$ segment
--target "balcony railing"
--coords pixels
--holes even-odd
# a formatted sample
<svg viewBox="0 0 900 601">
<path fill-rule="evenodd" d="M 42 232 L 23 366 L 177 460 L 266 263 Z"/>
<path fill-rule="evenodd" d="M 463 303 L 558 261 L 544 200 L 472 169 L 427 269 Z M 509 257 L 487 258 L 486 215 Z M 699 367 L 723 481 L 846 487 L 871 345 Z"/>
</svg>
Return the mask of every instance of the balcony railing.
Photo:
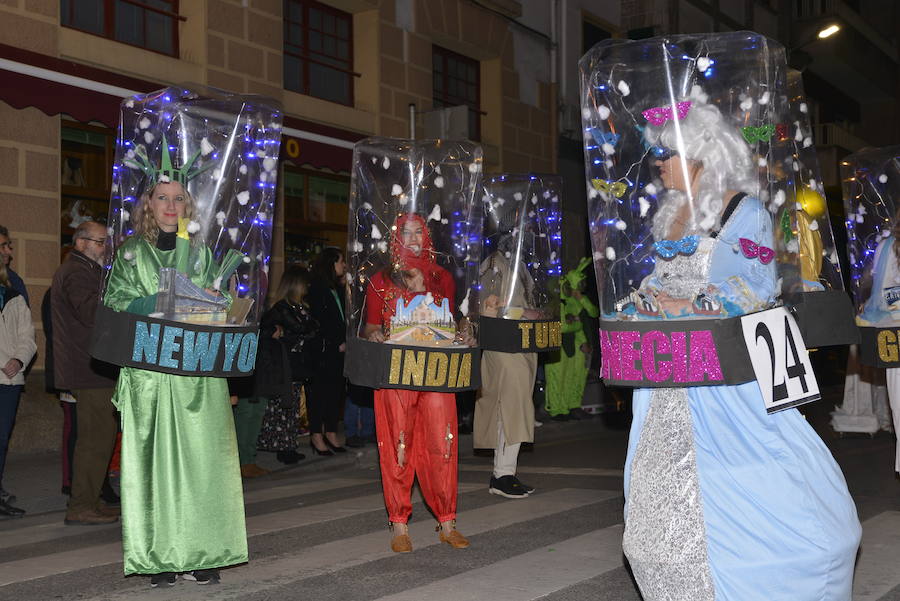
<svg viewBox="0 0 900 601">
<path fill-rule="evenodd" d="M 813 126 L 814 143 L 818 146 L 837 146 L 845 149 L 851 152 L 855 152 L 869 145 L 865 140 L 856 136 L 840 125 L 833 123 L 822 123 Z"/>
</svg>

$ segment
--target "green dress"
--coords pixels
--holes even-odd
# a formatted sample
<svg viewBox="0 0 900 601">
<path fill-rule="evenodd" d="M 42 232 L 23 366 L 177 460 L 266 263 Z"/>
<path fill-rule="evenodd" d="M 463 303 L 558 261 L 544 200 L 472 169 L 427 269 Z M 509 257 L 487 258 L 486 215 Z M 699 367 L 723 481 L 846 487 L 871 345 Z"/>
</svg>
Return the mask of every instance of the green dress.
<svg viewBox="0 0 900 601">
<path fill-rule="evenodd" d="M 248 556 L 243 497 L 234 425 L 225 378 L 182 376 L 124 367 L 119 377 L 113 402 L 121 413 L 122 426 L 121 472 L 124 573 L 148 574 L 209 569 L 247 562 Z M 146 314 L 154 310 L 160 267 L 174 267 L 176 250 L 161 250 L 134 236 L 121 246 L 112 267 L 104 301 L 111 309 Z M 199 286 L 208 287 L 217 268 L 207 248 L 202 248 L 190 279 Z"/>
<path fill-rule="evenodd" d="M 598 317 L 599 309 L 583 293 L 580 300 L 561 291 L 560 299 L 561 331 L 564 338 L 574 335 L 574 355 L 567 355 L 565 346 L 558 352 L 559 361 L 545 363 L 546 393 L 546 410 L 552 416 L 567 414 L 573 409 L 581 407 L 588 371 L 586 355 L 582 352 L 581 347 L 587 340 L 580 317 L 581 312 L 585 311 L 590 317 Z M 566 320 L 567 315 L 573 315 L 576 320 L 568 324 Z"/>
</svg>

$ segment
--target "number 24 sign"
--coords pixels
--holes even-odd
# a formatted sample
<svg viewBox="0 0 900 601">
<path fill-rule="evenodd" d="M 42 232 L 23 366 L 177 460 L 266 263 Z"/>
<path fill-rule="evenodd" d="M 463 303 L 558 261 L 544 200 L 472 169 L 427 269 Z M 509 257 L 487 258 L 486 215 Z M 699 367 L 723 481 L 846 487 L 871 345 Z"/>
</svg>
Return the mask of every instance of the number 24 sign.
<svg viewBox="0 0 900 601">
<path fill-rule="evenodd" d="M 744 336 L 755 375 L 764 399 L 767 412 L 772 413 L 820 399 L 820 393 L 807 351 L 798 327 L 792 315 L 783 307 L 746 315 L 741 318 Z"/>
</svg>

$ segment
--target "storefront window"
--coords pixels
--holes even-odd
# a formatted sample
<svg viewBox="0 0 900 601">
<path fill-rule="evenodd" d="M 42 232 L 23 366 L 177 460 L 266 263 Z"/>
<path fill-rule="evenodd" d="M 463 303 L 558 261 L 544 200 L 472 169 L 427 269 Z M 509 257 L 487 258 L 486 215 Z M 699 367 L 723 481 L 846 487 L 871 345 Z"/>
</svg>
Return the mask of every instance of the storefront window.
<svg viewBox="0 0 900 601">
<path fill-rule="evenodd" d="M 307 264 L 324 246 L 335 246 L 343 250 L 346 246 L 349 187 L 349 177 L 305 170 L 286 165 L 282 176 L 284 198 L 285 264 Z"/>
<path fill-rule="evenodd" d="M 73 232 L 81 222 L 90 220 L 105 224 L 109 210 L 110 184 L 111 169 L 115 144 L 114 131 L 75 123 L 65 123 L 61 129 L 61 245 L 64 250 L 71 245 Z"/>
<path fill-rule="evenodd" d="M 178 16 L 178 0 L 61 0 L 60 16 L 62 25 L 171 56 L 178 56 L 178 20 L 183 18 Z"/>
</svg>

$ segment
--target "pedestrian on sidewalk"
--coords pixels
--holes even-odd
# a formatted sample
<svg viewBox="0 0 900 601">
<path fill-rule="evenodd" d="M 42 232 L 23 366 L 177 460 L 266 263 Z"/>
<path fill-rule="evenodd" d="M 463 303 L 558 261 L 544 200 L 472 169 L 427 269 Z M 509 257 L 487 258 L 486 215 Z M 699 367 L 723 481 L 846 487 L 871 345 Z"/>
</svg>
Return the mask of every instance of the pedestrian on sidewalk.
<svg viewBox="0 0 900 601">
<path fill-rule="evenodd" d="M 257 455 L 257 442 L 265 413 L 267 402 L 265 398 L 257 395 L 255 388 L 255 375 L 242 378 L 228 378 L 228 384 L 234 419 L 235 429 L 240 465 L 240 470 L 242 478 L 254 478 L 268 474 L 269 470 L 263 468 L 256 463 Z M 257 361 L 257 371 L 261 363 Z"/>
<path fill-rule="evenodd" d="M 20 397 L 24 383 L 24 370 L 35 355 L 36 347 L 31 312 L 23 295 L 13 288 L 8 275 L 6 264 L 0 260 L 0 494 L 0 519 L 23 517 L 25 511 L 11 504 L 16 501 L 16 497 L 2 489 L 2 481 L 9 442 L 15 422 Z M 8 242 L 8 237 L 0 233 L 0 246 L 5 238 Z"/>
<path fill-rule="evenodd" d="M 24 282 L 20 276 L 12 269 L 11 265 L 14 258 L 12 241 L 8 229 L 4 226 L 0 225 L 0 260 L 5 266 L 10 287 L 23 297 L 26 306 L 30 305 L 29 296 Z"/>
<path fill-rule="evenodd" d="M 102 265 L 106 240 L 106 228 L 99 223 L 88 221 L 79 225 L 73 236 L 73 249 L 54 275 L 51 292 L 54 385 L 65 390 L 71 390 L 78 403 L 80 437 L 76 438 L 73 461 L 72 490 L 64 523 L 71 525 L 89 525 L 116 522 L 120 511 L 117 507 L 103 503 L 100 498 L 117 435 L 116 411 L 111 402 L 116 374 L 113 368 L 92 358 L 89 350 L 103 275 Z"/>
<path fill-rule="evenodd" d="M 307 393 L 307 408 L 309 417 L 310 443 L 316 453 L 321 454 L 325 451 L 336 453 L 347 452 L 338 440 L 337 429 L 341 411 L 347 397 L 344 373 L 344 355 L 346 347 L 346 324 L 344 308 L 346 262 L 342 252 L 334 247 L 326 247 L 314 259 L 312 269 L 312 282 L 309 294 L 309 304 L 312 317 L 318 324 L 322 347 Z"/>
<path fill-rule="evenodd" d="M 346 446 L 353 448 L 362 448 L 368 443 L 376 442 L 374 407 L 374 389 L 355 385 L 350 383 L 348 389 L 344 415 Z"/>
</svg>

